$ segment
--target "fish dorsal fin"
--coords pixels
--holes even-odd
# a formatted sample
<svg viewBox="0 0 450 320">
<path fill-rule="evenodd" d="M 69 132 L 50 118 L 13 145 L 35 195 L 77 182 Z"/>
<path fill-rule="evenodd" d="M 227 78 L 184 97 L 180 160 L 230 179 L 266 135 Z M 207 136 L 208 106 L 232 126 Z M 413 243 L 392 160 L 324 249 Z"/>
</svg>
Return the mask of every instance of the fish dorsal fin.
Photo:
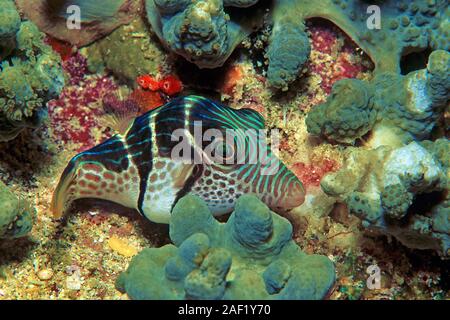
<svg viewBox="0 0 450 320">
<path fill-rule="evenodd" d="M 104 97 L 102 102 L 103 102 L 104 115 L 100 116 L 100 123 L 112 129 L 117 133 L 124 135 L 128 130 L 133 123 L 134 119 L 140 115 L 140 109 L 136 102 L 128 97 L 129 93 L 127 89 L 120 89 L 115 92 L 109 94 Z"/>
<path fill-rule="evenodd" d="M 118 114 L 105 114 L 107 115 L 103 115 L 100 119 L 99 122 L 103 125 L 110 128 L 120 135 L 125 135 L 128 130 L 131 126 L 133 124 L 134 120 L 138 114 L 116 115 Z"/>
</svg>

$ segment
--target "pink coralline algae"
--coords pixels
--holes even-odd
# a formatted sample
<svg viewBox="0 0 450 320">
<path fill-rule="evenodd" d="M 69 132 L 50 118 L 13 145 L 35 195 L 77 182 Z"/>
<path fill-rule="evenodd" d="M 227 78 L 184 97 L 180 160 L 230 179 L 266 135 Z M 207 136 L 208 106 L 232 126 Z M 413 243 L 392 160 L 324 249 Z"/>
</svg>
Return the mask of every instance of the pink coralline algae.
<svg viewBox="0 0 450 320">
<path fill-rule="evenodd" d="M 327 95 L 329 94 L 334 83 L 339 80 L 347 78 L 357 78 L 359 74 L 369 70 L 370 60 L 367 56 L 359 56 L 363 53 L 358 51 L 356 46 L 349 37 L 344 34 L 340 29 L 335 26 L 324 24 L 310 24 L 309 31 L 311 35 L 311 41 L 313 54 L 317 54 L 317 58 L 311 59 L 308 65 L 309 72 L 320 76 L 321 80 L 321 87 Z M 368 63 L 363 63 L 365 59 Z"/>
<path fill-rule="evenodd" d="M 110 130 L 102 125 L 98 122 L 99 117 L 103 114 L 102 101 L 105 94 L 116 91 L 118 87 L 112 78 L 106 76 L 88 75 L 87 70 L 86 59 L 78 53 L 64 62 L 64 68 L 69 78 L 69 85 L 65 87 L 59 98 L 48 103 L 49 116 L 55 140 L 61 141 L 65 144 L 72 143 L 77 145 L 77 151 L 82 151 L 91 148 L 102 140 L 110 136 Z"/>
<path fill-rule="evenodd" d="M 294 173 L 300 180 L 303 184 L 306 190 L 312 187 L 318 187 L 323 176 L 328 173 L 336 171 L 339 169 L 339 165 L 334 159 L 324 158 L 321 163 L 316 163 L 306 164 L 302 162 L 295 163 L 291 169 Z"/>
</svg>

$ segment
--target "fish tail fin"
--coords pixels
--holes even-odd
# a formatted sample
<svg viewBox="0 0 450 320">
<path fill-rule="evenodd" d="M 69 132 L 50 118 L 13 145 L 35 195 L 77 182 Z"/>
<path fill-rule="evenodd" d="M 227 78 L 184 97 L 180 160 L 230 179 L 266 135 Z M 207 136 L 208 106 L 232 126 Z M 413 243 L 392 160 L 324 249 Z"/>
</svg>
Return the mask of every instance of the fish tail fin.
<svg viewBox="0 0 450 320">
<path fill-rule="evenodd" d="M 75 183 L 76 179 L 76 174 L 78 166 L 77 161 L 75 156 L 70 162 L 63 172 L 61 176 L 58 184 L 53 194 L 51 205 L 51 212 L 55 218 L 60 218 L 63 216 L 73 200 L 73 194 L 69 190 L 71 186 Z"/>
<path fill-rule="evenodd" d="M 103 109 L 104 113 L 99 120 L 101 124 L 112 129 L 116 132 L 124 135 L 134 120 L 140 113 L 140 107 L 134 100 L 130 98 L 130 92 L 126 89 L 120 89 L 106 95 L 103 99 Z"/>
</svg>

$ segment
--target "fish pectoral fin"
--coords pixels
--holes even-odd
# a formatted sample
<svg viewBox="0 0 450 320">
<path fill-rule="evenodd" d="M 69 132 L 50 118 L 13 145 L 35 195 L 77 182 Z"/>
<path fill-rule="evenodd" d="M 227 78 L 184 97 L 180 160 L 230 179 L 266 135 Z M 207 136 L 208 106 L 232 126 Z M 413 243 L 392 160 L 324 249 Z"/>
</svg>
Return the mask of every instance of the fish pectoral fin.
<svg viewBox="0 0 450 320">
<path fill-rule="evenodd" d="M 179 166 L 174 169 L 171 173 L 173 184 L 174 187 L 179 188 L 183 188 L 187 180 L 192 174 L 193 170 L 195 166 L 194 164 L 180 164 Z"/>
</svg>

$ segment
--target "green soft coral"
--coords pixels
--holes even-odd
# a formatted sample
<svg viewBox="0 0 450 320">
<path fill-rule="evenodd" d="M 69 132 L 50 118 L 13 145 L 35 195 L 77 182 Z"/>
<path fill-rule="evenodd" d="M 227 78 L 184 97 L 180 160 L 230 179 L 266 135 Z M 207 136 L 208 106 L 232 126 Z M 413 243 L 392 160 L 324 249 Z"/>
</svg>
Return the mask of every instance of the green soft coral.
<svg viewBox="0 0 450 320">
<path fill-rule="evenodd" d="M 133 299 L 323 299 L 331 288 L 335 279 L 334 265 L 327 257 L 316 255 L 307 255 L 292 241 L 292 226 L 287 220 L 273 213 L 256 196 L 246 195 L 239 198 L 234 212 L 226 223 L 220 223 L 214 219 L 205 203 L 195 196 L 188 195 L 180 200 L 174 208 L 170 225 L 170 236 L 175 245 L 167 245 L 160 248 L 146 248 L 132 260 L 127 271 L 121 274 L 117 281 L 118 289 L 125 292 Z"/>
<path fill-rule="evenodd" d="M 0 239 L 9 238 L 15 238 L 22 237 L 29 233 L 32 227 L 36 213 L 34 208 L 30 207 L 26 201 L 20 199 L 11 192 L 5 184 L 0 181 L 0 201 L 1 205 L 0 214 Z"/>
<path fill-rule="evenodd" d="M 8 51 L 8 55 L 1 56 L 0 65 L 0 141 L 6 141 L 14 138 L 25 128 L 29 127 L 34 128 L 39 126 L 46 114 L 45 105 L 47 101 L 58 96 L 64 85 L 64 76 L 59 56 L 53 52 L 51 48 L 44 43 L 44 36 L 31 21 L 19 21 L 19 27 L 13 35 L 9 33 L 13 40 L 13 44 Z M 0 9 L 0 15 L 9 14 L 14 6 L 13 2 L 3 0 L 5 7 Z M 7 28 L 6 24 L 9 20 L 0 20 L 0 29 L 14 30 L 11 27 Z"/>
</svg>

